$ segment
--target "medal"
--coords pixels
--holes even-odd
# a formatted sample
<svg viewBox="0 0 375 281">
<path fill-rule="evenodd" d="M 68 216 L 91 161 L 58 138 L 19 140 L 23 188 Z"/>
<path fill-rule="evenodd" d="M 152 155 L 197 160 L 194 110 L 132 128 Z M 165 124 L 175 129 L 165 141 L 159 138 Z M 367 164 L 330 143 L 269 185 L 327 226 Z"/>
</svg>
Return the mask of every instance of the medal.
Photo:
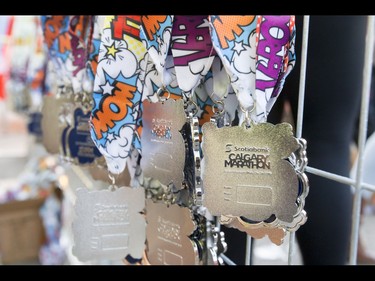
<svg viewBox="0 0 375 281">
<path fill-rule="evenodd" d="M 153 265 L 195 265 L 199 264 L 199 259 L 198 248 L 195 242 L 188 237 L 193 233 L 197 226 L 193 219 L 191 211 L 185 207 L 181 207 L 175 204 L 168 207 L 165 204 L 155 203 L 148 199 L 146 203 L 147 239 L 147 248 L 146 252 L 148 261 Z"/>
<path fill-rule="evenodd" d="M 104 259 L 122 259 L 128 254 L 135 258 L 142 258 L 146 238 L 145 229 L 145 221 L 144 217 L 141 213 L 144 207 L 144 188 L 136 188 L 122 187 L 105 190 L 90 191 L 86 189 L 77 189 L 77 199 L 75 205 L 75 218 L 72 226 L 74 238 L 73 254 L 82 261 L 86 261 Z"/>
<path fill-rule="evenodd" d="M 294 34 L 294 16 L 210 16 L 210 29 L 214 47 L 222 61 L 239 103 L 239 126 L 224 126 L 218 113 L 211 123 L 203 124 L 202 161 L 202 175 L 204 191 L 203 204 L 212 214 L 221 217 L 221 223 L 245 232 L 255 238 L 260 238 L 267 234 L 274 244 L 281 245 L 286 231 L 295 231 L 306 222 L 306 214 L 303 208 L 308 191 L 308 181 L 303 169 L 307 163 L 305 140 L 294 138 L 292 127 L 286 123 L 274 125 L 265 122 L 268 114 L 281 90 L 286 77 L 294 65 Z M 232 30 L 233 36 L 225 36 L 227 29 Z"/>
</svg>

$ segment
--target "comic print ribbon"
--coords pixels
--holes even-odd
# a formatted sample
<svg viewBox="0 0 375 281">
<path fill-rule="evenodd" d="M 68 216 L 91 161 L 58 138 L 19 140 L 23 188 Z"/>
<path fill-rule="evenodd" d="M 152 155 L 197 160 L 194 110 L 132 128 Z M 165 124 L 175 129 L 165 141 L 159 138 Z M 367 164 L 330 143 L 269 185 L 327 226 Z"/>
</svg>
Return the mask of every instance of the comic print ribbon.
<svg viewBox="0 0 375 281">
<path fill-rule="evenodd" d="M 296 34 L 295 25 L 295 16 L 264 16 L 258 18 L 258 23 L 259 32 L 257 32 L 260 38 L 258 42 L 257 56 L 256 89 L 256 94 L 261 96 L 266 95 L 267 102 L 266 105 L 266 116 L 268 115 L 272 107 L 282 90 L 286 78 L 294 67 L 296 58 L 295 53 L 295 38 Z M 275 60 L 273 70 L 270 66 L 274 58 Z M 268 53 L 268 48 L 271 52 L 271 54 Z M 276 40 L 272 38 L 278 38 Z M 276 70 L 277 67 L 279 71 Z"/>
<path fill-rule="evenodd" d="M 87 48 L 89 53 L 86 65 L 87 75 L 91 81 L 95 81 L 96 69 L 98 66 L 98 61 L 100 45 L 105 16 L 93 16 L 92 22 L 93 26 L 93 28 L 91 42 Z M 91 89 L 85 89 L 86 91 L 91 93 L 93 90 L 93 86 L 92 84 Z"/>
<path fill-rule="evenodd" d="M 256 121 L 261 122 L 265 122 L 271 109 L 282 89 L 285 79 L 294 66 L 295 58 L 293 53 L 294 49 L 289 53 L 290 46 L 294 46 L 295 33 L 293 33 L 295 26 L 295 16 L 258 16 L 257 31 L 257 53 L 256 76 L 256 86 L 254 98 L 256 105 L 254 115 L 256 115 Z"/>
<path fill-rule="evenodd" d="M 294 26 L 294 16 L 257 16 L 253 15 L 239 16 L 233 16 L 209 15 L 211 36 L 216 51 L 220 57 L 229 76 L 232 87 L 235 92 L 242 110 L 250 112 L 250 118 L 255 122 L 265 122 L 270 109 L 281 90 L 284 81 L 287 75 L 293 67 L 295 63 L 288 63 L 289 53 L 287 48 L 295 44 L 290 43 Z M 244 113 L 240 118 L 244 121 Z"/>
<path fill-rule="evenodd" d="M 174 15 L 159 15 L 155 16 L 149 15 L 145 15 L 141 17 L 142 24 L 140 36 L 147 50 L 144 62 L 141 66 L 143 73 L 141 81 L 143 82 L 142 100 L 148 99 L 152 102 L 158 102 L 162 96 L 164 98 L 180 99 L 182 95 L 177 81 L 173 59 L 170 48 L 171 44 L 171 39 L 172 27 L 174 19 Z"/>
<path fill-rule="evenodd" d="M 140 151 L 140 141 L 139 137 L 141 129 L 140 101 L 142 96 L 141 67 L 146 53 L 146 49 L 140 39 L 140 34 L 141 16 L 109 16 L 105 18 L 101 39 L 96 77 L 95 78 L 93 97 L 94 105 L 91 113 L 90 124 L 91 137 L 99 150 L 106 160 L 109 173 L 118 174 L 125 170 L 128 157 L 133 146 Z"/>
<path fill-rule="evenodd" d="M 210 69 L 216 53 L 212 45 L 210 38 L 209 23 L 206 15 L 190 15 L 188 16 L 174 16 L 174 19 L 172 31 L 172 41 L 171 48 L 176 75 L 179 87 L 187 97 L 191 96 L 192 92 L 200 83 Z"/>
<path fill-rule="evenodd" d="M 69 27 L 69 16 L 59 16 L 53 15 L 51 16 L 41 16 L 42 25 L 43 29 L 44 39 L 49 54 L 49 58 L 52 62 L 56 71 L 60 74 L 55 76 L 58 78 L 57 84 L 60 86 L 64 86 L 64 77 L 69 76 L 64 63 L 67 63 L 68 57 L 71 50 L 70 44 L 69 40 L 66 40 L 67 34 Z"/>
<path fill-rule="evenodd" d="M 256 36 L 256 16 L 251 15 L 245 16 L 232 16 L 210 15 L 209 18 L 211 35 L 214 48 L 221 59 L 225 69 L 229 75 L 231 84 L 243 109 L 251 109 L 253 106 L 253 101 L 252 96 L 255 90 L 255 80 Z"/>
<path fill-rule="evenodd" d="M 82 70 L 82 62 L 85 58 L 82 54 L 85 46 L 79 44 L 84 41 L 85 33 L 85 16 L 60 16 L 55 15 L 51 16 L 41 16 L 43 30 L 45 41 L 49 55 L 49 57 L 52 62 L 57 74 L 56 76 L 58 79 L 57 84 L 59 88 L 63 88 L 74 87 L 74 93 L 80 92 L 81 82 L 80 76 L 81 76 L 80 70 Z M 73 55 L 73 48 L 75 49 Z"/>
<path fill-rule="evenodd" d="M 91 23 L 92 33 L 91 42 L 87 47 L 88 56 L 86 64 L 86 76 L 83 82 L 83 90 L 88 93 L 93 93 L 93 86 L 97 69 L 99 52 L 102 32 L 104 21 L 105 16 L 93 16 Z"/>
<path fill-rule="evenodd" d="M 69 29 L 70 40 L 71 44 L 72 56 L 72 75 L 71 79 L 74 94 L 78 94 L 83 92 L 83 87 L 85 79 L 87 79 L 86 65 L 87 63 L 91 46 L 93 27 L 93 20 L 92 16 L 70 16 Z M 86 83 L 91 83 L 94 81 L 86 81 Z"/>
<path fill-rule="evenodd" d="M 144 99 L 154 94 L 154 83 L 159 87 L 165 88 L 167 86 L 172 82 L 172 76 L 170 72 L 173 68 L 169 67 L 168 69 L 166 66 L 167 58 L 171 40 L 173 16 L 167 15 L 159 15 L 155 16 L 151 15 L 144 15 L 141 19 L 142 23 L 140 33 L 140 38 L 144 44 L 148 54 L 152 61 L 153 65 L 149 73 L 145 68 L 146 75 L 153 74 L 152 80 L 155 82 L 151 84 L 151 88 L 147 86 L 150 84 L 145 84 L 143 92 Z"/>
</svg>

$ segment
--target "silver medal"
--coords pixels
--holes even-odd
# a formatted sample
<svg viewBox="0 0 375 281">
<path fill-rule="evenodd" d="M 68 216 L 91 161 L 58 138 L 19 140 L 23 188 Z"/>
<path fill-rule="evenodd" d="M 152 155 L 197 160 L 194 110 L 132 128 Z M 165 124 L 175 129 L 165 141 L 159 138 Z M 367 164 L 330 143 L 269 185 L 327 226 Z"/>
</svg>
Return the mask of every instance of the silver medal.
<svg viewBox="0 0 375 281">
<path fill-rule="evenodd" d="M 298 196 L 298 178 L 295 170 L 287 158 L 299 148 L 299 143 L 293 136 L 291 124 L 285 123 L 274 125 L 267 123 L 256 124 L 249 128 L 241 126 L 217 128 L 213 123 L 204 123 L 203 128 L 203 138 L 202 149 L 203 153 L 202 172 L 204 187 L 203 203 L 212 215 L 221 215 L 244 216 L 254 221 L 263 221 L 274 215 L 282 221 L 291 223 L 297 213 L 296 200 Z"/>
<path fill-rule="evenodd" d="M 123 187 L 112 190 L 106 190 L 92 191 L 82 188 L 77 190 L 77 199 L 75 205 L 75 218 L 72 226 L 74 238 L 73 254 L 81 261 L 86 261 L 104 259 L 120 260 L 129 254 L 134 258 L 138 259 L 142 258 L 145 242 L 146 235 L 145 230 L 146 224 L 144 216 L 139 213 L 143 211 L 145 204 L 145 194 L 143 188 L 136 188 Z"/>
<path fill-rule="evenodd" d="M 144 109 L 142 139 L 142 155 L 141 166 L 145 177 L 153 178 L 159 180 L 162 184 L 167 185 L 173 183 L 179 190 L 183 181 L 183 173 L 185 161 L 185 146 L 183 138 L 180 131 L 186 120 L 183 100 L 175 100 L 169 99 L 163 102 L 151 103 L 147 100 L 143 103 Z"/>
<path fill-rule="evenodd" d="M 193 233 L 197 226 L 192 217 L 192 213 L 188 208 L 179 206 L 175 204 L 168 206 L 161 203 L 155 203 L 150 199 L 146 199 L 147 241 L 147 258 L 151 265 L 195 265 L 199 264 L 198 248 L 195 242 L 188 237 Z"/>
<path fill-rule="evenodd" d="M 44 96 L 43 99 L 42 114 L 42 118 L 41 123 L 43 135 L 42 136 L 42 142 L 45 148 L 49 153 L 54 154 L 58 154 L 59 152 L 60 135 L 59 120 L 59 113 L 61 105 L 66 101 L 58 99 L 54 96 Z"/>
</svg>

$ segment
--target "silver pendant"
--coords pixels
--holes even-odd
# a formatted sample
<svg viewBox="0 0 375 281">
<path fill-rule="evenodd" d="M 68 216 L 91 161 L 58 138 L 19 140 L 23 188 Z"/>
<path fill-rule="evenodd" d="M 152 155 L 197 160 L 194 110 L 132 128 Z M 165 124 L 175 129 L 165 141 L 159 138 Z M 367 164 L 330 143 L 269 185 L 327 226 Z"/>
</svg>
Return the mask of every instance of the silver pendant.
<svg viewBox="0 0 375 281">
<path fill-rule="evenodd" d="M 163 102 L 151 103 L 147 100 L 143 102 L 143 119 L 142 142 L 142 154 L 141 167 L 145 177 L 153 178 L 159 180 L 162 184 L 167 185 L 173 183 L 177 189 L 181 189 L 183 178 L 183 173 L 185 161 L 185 146 L 183 138 L 180 131 L 186 120 L 183 99 L 175 100 L 169 99 Z"/>
<path fill-rule="evenodd" d="M 146 199 L 147 243 L 147 258 L 150 264 L 155 265 L 198 265 L 200 261 L 199 260 L 198 248 L 195 242 L 188 237 L 193 233 L 197 226 L 189 209 L 185 207 L 181 207 L 175 204 L 168 206 L 161 203 L 155 203 L 150 199 Z"/>
<path fill-rule="evenodd" d="M 51 154 L 58 154 L 59 152 L 60 135 L 59 118 L 59 114 L 60 108 L 64 100 L 60 100 L 53 96 L 43 96 L 42 117 L 41 123 L 43 135 L 42 136 L 42 142 L 47 152 Z"/>
<path fill-rule="evenodd" d="M 296 201 L 299 195 L 299 182 L 294 166 L 286 159 L 301 146 L 293 134 L 291 124 L 285 123 L 274 125 L 267 123 L 256 124 L 249 128 L 241 126 L 217 128 L 214 124 L 209 122 L 202 125 L 203 135 L 202 149 L 203 153 L 202 174 L 204 190 L 203 205 L 214 215 L 218 216 L 222 215 L 243 216 L 253 221 L 264 221 L 274 215 L 280 220 L 287 223 L 292 223 L 298 212 Z"/>
<path fill-rule="evenodd" d="M 78 189 L 76 193 L 77 197 L 75 205 L 75 218 L 72 226 L 74 238 L 73 254 L 81 261 L 88 261 L 106 259 L 120 260 L 129 254 L 136 259 L 142 258 L 145 242 L 146 234 L 145 230 L 146 224 L 144 216 L 139 212 L 143 211 L 145 204 L 145 194 L 143 188 L 136 188 L 123 187 L 112 190 L 106 190 L 90 191 L 84 188 Z"/>
</svg>

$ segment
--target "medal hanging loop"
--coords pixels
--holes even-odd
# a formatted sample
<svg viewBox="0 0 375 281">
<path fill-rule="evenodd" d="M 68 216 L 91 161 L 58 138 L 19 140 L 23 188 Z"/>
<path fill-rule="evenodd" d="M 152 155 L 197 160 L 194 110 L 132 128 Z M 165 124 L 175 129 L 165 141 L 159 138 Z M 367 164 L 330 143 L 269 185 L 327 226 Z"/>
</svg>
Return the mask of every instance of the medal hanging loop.
<svg viewBox="0 0 375 281">
<path fill-rule="evenodd" d="M 184 96 L 186 101 L 184 104 L 185 110 L 186 115 L 190 118 L 195 115 L 199 108 L 199 106 L 194 99 L 195 93 L 193 90 L 192 95 L 188 96 Z"/>
<path fill-rule="evenodd" d="M 224 101 L 222 100 L 215 101 L 215 100 L 211 98 L 214 103 L 212 106 L 212 111 L 214 114 L 215 115 L 221 116 L 222 115 L 225 113 Z"/>
<path fill-rule="evenodd" d="M 251 113 L 255 110 L 256 104 L 255 102 L 253 106 L 250 110 L 246 110 L 240 105 L 239 107 L 243 114 L 244 112 L 244 120 L 242 124 L 243 125 L 244 125 L 248 128 L 256 124 L 256 123 L 251 117 Z"/>
<path fill-rule="evenodd" d="M 114 175 L 110 173 L 112 172 L 108 171 L 108 176 L 111 181 L 111 183 L 109 187 L 109 190 L 113 191 L 117 189 L 118 187 L 116 185 L 116 179 Z"/>
<path fill-rule="evenodd" d="M 161 102 L 163 103 L 171 97 L 171 94 L 169 90 L 163 85 L 163 86 L 159 88 L 156 92 L 156 96 L 158 97 L 160 103 Z M 166 91 L 167 93 L 167 97 L 163 98 L 163 96 Z"/>
</svg>

